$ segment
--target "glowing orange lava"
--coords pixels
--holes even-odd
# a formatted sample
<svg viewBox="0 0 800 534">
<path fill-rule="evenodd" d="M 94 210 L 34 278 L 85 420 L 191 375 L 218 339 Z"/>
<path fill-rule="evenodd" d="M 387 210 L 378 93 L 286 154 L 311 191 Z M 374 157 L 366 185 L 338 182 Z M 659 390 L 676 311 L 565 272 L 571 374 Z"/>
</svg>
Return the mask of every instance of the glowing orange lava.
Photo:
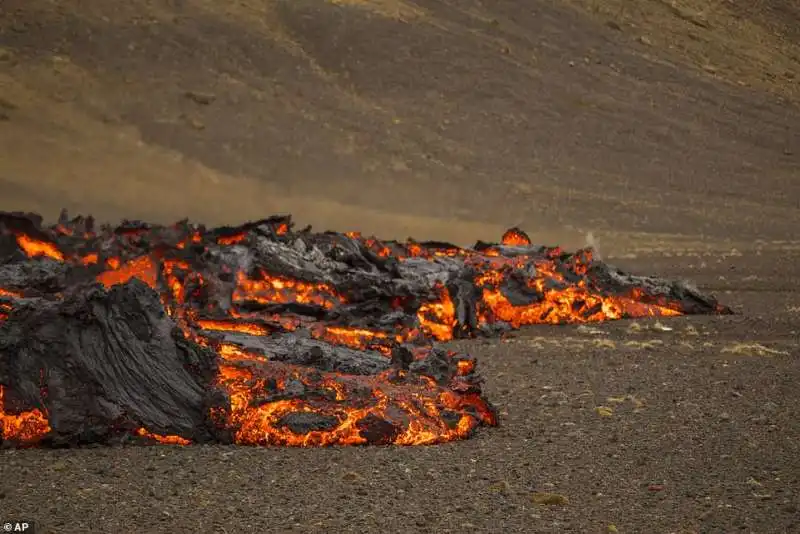
<svg viewBox="0 0 800 534">
<path fill-rule="evenodd" d="M 6 289 L 0 288 L 0 297 L 17 298 L 21 298 L 23 294 L 19 292 Z"/>
<path fill-rule="evenodd" d="M 245 232 L 240 233 L 228 236 L 222 236 L 217 239 L 217 243 L 221 245 L 232 245 L 237 244 L 244 240 L 248 236 Z"/>
<path fill-rule="evenodd" d="M 64 261 L 64 256 L 54 244 L 34 239 L 24 234 L 20 234 L 16 237 L 18 245 L 19 245 L 29 257 L 46 256 L 59 261 Z"/>
<path fill-rule="evenodd" d="M 117 284 L 122 284 L 133 278 L 137 278 L 144 282 L 152 288 L 156 287 L 158 279 L 158 273 L 155 265 L 152 259 L 147 256 L 142 256 L 116 268 L 115 270 L 106 271 L 97 276 L 97 281 L 109 288 Z M 109 262 L 119 265 L 119 261 L 113 262 L 110 259 Z"/>
<path fill-rule="evenodd" d="M 331 399 L 288 399 L 265 403 L 252 403 L 254 393 L 264 388 L 265 380 L 254 376 L 249 370 L 221 365 L 219 383 L 227 389 L 231 398 L 230 425 L 236 430 L 235 441 L 240 444 L 253 445 L 277 445 L 302 447 L 336 445 L 363 445 L 369 442 L 360 423 L 372 416 L 390 424 L 395 420 L 397 432 L 391 436 L 391 442 L 398 445 L 426 445 L 467 437 L 482 421 L 489 424 L 496 423 L 493 413 L 484 409 L 485 404 L 469 396 L 419 385 L 395 385 L 376 377 L 346 377 L 324 374 L 319 380 L 328 382 L 335 396 Z M 330 428 L 297 434 L 281 423 L 283 417 L 299 413 L 310 413 L 330 419 Z M 372 387 L 372 399 L 365 405 L 357 407 L 345 403 L 349 397 L 349 387 Z M 476 415 L 462 414 L 452 427 L 446 424 L 441 416 L 444 410 L 458 410 L 470 405 Z M 302 382 L 303 376 L 294 376 Z"/>
<path fill-rule="evenodd" d="M 290 303 L 313 304 L 327 308 L 331 308 L 345 300 L 337 294 L 335 290 L 326 284 L 317 284 L 295 280 L 289 278 L 270 275 L 262 272 L 260 279 L 249 279 L 240 271 L 237 275 L 237 286 L 233 294 L 234 302 L 252 301 L 266 304 L 273 303 Z"/>
<path fill-rule="evenodd" d="M 481 394 L 474 359 L 451 352 L 434 352 L 433 341 L 447 341 L 484 330 L 467 328 L 505 322 L 515 328 L 533 324 L 575 323 L 632 317 L 681 315 L 682 303 L 646 294 L 643 289 L 611 284 L 598 275 L 591 249 L 566 256 L 559 247 L 533 249 L 528 234 L 516 227 L 504 232 L 500 245 L 482 245 L 470 250 L 443 243 L 383 241 L 352 231 L 306 245 L 285 218 L 268 220 L 274 234 L 248 225 L 206 233 L 206 228 L 182 224 L 153 231 L 139 225 L 91 234 L 85 226 L 56 225 L 37 239 L 23 233 L 13 233 L 21 250 L 30 258 L 52 258 L 89 277 L 104 269 L 95 279 L 108 289 L 137 277 L 159 293 L 165 309 L 185 338 L 217 353 L 218 372 L 213 385 L 224 390 L 230 400 L 209 410 L 212 420 L 239 444 L 303 446 L 384 444 L 423 445 L 465 438 L 480 424 L 497 425 L 493 407 Z M 352 375 L 281 363 L 279 355 L 262 354 L 233 333 L 264 337 L 293 330 L 296 337 L 312 335 L 315 341 L 374 353 L 366 355 L 387 371 L 371 376 Z M 44 408 L 13 415 L 4 411 L 4 389 L 0 385 L 0 438 L 21 443 L 34 443 L 51 430 Z M 295 261 L 297 251 L 359 250 L 372 271 L 360 276 L 350 253 L 328 257 L 308 271 L 302 262 L 317 256 L 305 255 L 284 275 L 275 274 L 283 260 L 265 259 L 274 249 L 260 246 L 262 239 L 271 239 L 273 247 L 290 247 L 286 262 Z M 430 355 L 448 359 L 444 376 L 425 376 L 405 359 L 421 361 Z M 162 444 L 187 445 L 192 442 L 177 435 L 159 435 L 140 427 L 135 434 Z M 429 260 L 431 264 L 409 278 L 398 266 L 412 268 Z M 16 302 L 0 301 L 0 321 L 7 318 Z M 0 288 L 0 299 L 20 299 L 24 292 Z M 372 284 L 373 273 L 381 273 L 379 283 L 365 290 L 358 283 Z M 428 269 L 438 281 L 427 295 Z M 41 296 L 38 285 L 25 290 L 24 296 Z M 243 265 L 243 244 L 252 247 Z M 393 359 L 381 362 L 374 351 Z M 311 428 L 301 434 L 292 428 Z M 353 351 L 339 349 L 348 358 Z"/>
<path fill-rule="evenodd" d="M 85 256 L 81 258 L 81 262 L 85 265 L 92 265 L 98 263 L 98 254 L 96 253 L 90 253 Z"/>
<path fill-rule="evenodd" d="M 257 324 L 242 322 L 218 320 L 199 320 L 195 322 L 199 328 L 203 330 L 220 331 L 226 331 L 243 333 L 258 336 L 265 336 L 270 335 L 271 331 L 263 326 Z"/>
<path fill-rule="evenodd" d="M 504 233 L 501 240 L 502 244 L 508 246 L 527 246 L 531 244 L 530 238 L 522 231 L 517 228 L 511 228 Z"/>
<path fill-rule="evenodd" d="M 334 327 L 325 327 L 322 337 L 326 340 L 332 342 L 356 348 L 365 348 L 369 346 L 371 342 L 389 339 L 389 335 L 383 332 L 358 328 L 342 327 Z"/>
<path fill-rule="evenodd" d="M 138 436 L 151 439 L 161 444 L 168 445 L 178 445 L 183 446 L 190 445 L 191 441 L 176 435 L 161 435 L 149 432 L 144 428 L 140 428 L 136 431 Z"/>
<path fill-rule="evenodd" d="M 475 367 L 475 361 L 471 360 L 466 360 L 462 359 L 457 361 L 457 365 L 459 373 L 459 375 L 466 375 L 474 371 Z"/>
<path fill-rule="evenodd" d="M 23 444 L 32 444 L 38 441 L 43 436 L 51 430 L 46 414 L 42 411 L 38 409 L 23 412 L 15 415 L 5 412 L 4 399 L 4 387 L 0 384 L 0 437 L 6 440 L 13 441 Z"/>
<path fill-rule="evenodd" d="M 266 361 L 267 359 L 265 356 L 252 352 L 246 350 L 238 346 L 231 344 L 222 344 L 217 348 L 217 353 L 224 359 L 228 361 L 246 360 L 257 361 Z"/>
<path fill-rule="evenodd" d="M 417 313 L 417 317 L 423 331 L 429 334 L 439 341 L 445 341 L 453 339 L 453 331 L 456 325 L 455 308 L 447 289 L 441 285 L 437 287 L 441 296 L 438 301 L 430 302 L 421 305 Z"/>
</svg>

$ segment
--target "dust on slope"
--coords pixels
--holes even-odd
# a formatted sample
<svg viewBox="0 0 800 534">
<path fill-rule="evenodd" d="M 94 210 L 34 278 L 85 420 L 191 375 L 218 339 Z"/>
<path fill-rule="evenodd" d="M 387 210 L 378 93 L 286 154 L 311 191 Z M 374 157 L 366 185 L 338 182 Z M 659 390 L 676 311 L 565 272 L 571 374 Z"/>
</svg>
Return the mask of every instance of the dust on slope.
<svg viewBox="0 0 800 534">
<path fill-rule="evenodd" d="M 503 227 L 437 217 L 413 216 L 385 212 L 332 199 L 293 195 L 279 184 L 214 169 L 178 150 L 145 140 L 139 127 L 119 112 L 120 101 L 143 96 L 137 72 L 123 73 L 121 80 L 108 76 L 109 63 L 87 66 L 60 52 L 63 42 L 49 49 L 0 47 L 0 186 L 3 192 L 3 209 L 38 211 L 52 218 L 63 205 L 75 212 L 90 212 L 102 220 L 116 220 L 123 217 L 169 222 L 184 216 L 211 224 L 237 223 L 272 213 L 293 213 L 299 221 L 321 227 L 362 230 L 398 238 L 421 234 L 462 243 L 472 243 L 476 238 L 493 239 Z M 44 2 L 7 10 L 3 32 L 32 33 L 53 23 L 69 22 L 79 29 L 98 23 L 114 26 L 126 20 L 142 26 L 167 21 L 171 15 L 160 6 L 141 3 L 110 8 L 99 3 L 84 3 L 80 10 L 58 9 Z M 261 22 L 268 21 L 271 9 L 256 13 L 200 1 L 193 3 L 197 15 L 215 9 L 236 22 L 248 17 Z M 198 113 L 179 111 L 168 118 L 156 117 L 163 126 L 179 124 L 190 132 L 205 130 Z M 188 90 L 181 96 L 199 101 L 204 95 Z M 293 54 L 301 54 L 288 38 L 282 41 Z M 136 54 L 137 42 L 129 42 L 129 52 Z M 271 37 L 279 41 L 286 37 L 275 31 Z M 237 82 L 228 76 L 227 81 L 235 86 Z"/>
<path fill-rule="evenodd" d="M 518 2 L 443 2 L 426 0 L 244 1 L 233 3 L 193 0 L 170 4 L 133 1 L 119 5 L 98 1 L 6 0 L 0 19 L 5 58 L 0 66 L 8 120 L 0 124 L 2 186 L 10 208 L 40 209 L 53 215 L 60 205 L 105 217 L 142 216 L 164 220 L 186 215 L 211 222 L 244 218 L 272 211 L 294 211 L 302 220 L 341 230 L 348 226 L 405 238 L 406 233 L 451 239 L 473 232 L 472 237 L 493 237 L 487 230 L 518 223 L 534 230 L 536 240 L 571 242 L 591 228 L 606 235 L 754 235 L 784 233 L 796 223 L 797 158 L 790 152 L 793 128 L 800 111 L 775 104 L 760 95 L 726 87 L 641 54 L 641 47 L 620 43 L 614 30 L 552 2 L 537 2 L 520 11 Z"/>
<path fill-rule="evenodd" d="M 13 116 L 13 128 L 0 128 L 0 187 L 3 193 L 3 209 L 37 211 L 54 218 L 61 206 L 92 213 L 102 220 L 116 220 L 123 217 L 169 222 L 183 216 L 213 224 L 239 223 L 243 220 L 258 218 L 270 213 L 293 213 L 299 221 L 321 227 L 333 221 L 343 229 L 362 229 L 400 238 L 431 233 L 443 239 L 466 243 L 478 237 L 492 238 L 501 231 L 501 227 L 429 217 L 415 217 L 380 212 L 367 207 L 342 204 L 333 200 L 313 199 L 288 195 L 273 183 L 222 173 L 176 151 L 144 142 L 136 128 L 105 115 L 88 113 L 70 102 L 69 92 L 91 91 L 97 80 L 65 57 L 54 56 L 51 63 L 27 68 L 25 77 L 13 77 L 0 72 L 0 109 Z M 59 84 L 52 83 L 54 72 Z"/>
<path fill-rule="evenodd" d="M 652 47 L 650 54 L 678 60 L 702 69 L 709 75 L 740 85 L 765 89 L 794 102 L 800 101 L 800 4 L 791 0 L 763 0 L 747 2 L 735 2 L 728 0 L 641 0 L 634 2 L 627 0 L 568 0 L 574 5 L 599 17 L 610 25 L 642 43 Z"/>
</svg>

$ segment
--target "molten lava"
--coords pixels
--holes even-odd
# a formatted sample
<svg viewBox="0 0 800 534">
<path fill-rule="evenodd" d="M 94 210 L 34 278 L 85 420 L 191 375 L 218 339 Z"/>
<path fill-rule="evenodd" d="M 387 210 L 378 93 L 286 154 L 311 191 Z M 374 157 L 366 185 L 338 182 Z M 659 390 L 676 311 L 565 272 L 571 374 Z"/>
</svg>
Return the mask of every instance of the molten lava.
<svg viewBox="0 0 800 534">
<path fill-rule="evenodd" d="M 31 238 L 24 234 L 20 234 L 16 236 L 17 238 L 17 242 L 24 252 L 31 257 L 36 257 L 43 256 L 60 261 L 65 260 L 63 255 L 54 244 L 47 242 L 38 240 Z"/>
<path fill-rule="evenodd" d="M 119 261 L 115 259 L 109 262 L 110 270 L 104 272 L 97 276 L 97 281 L 107 287 L 123 283 L 134 277 L 139 279 L 146 283 L 151 287 L 155 288 L 158 282 L 157 278 L 158 274 L 157 269 L 151 258 L 145 256 L 133 259 L 121 266 Z"/>
<path fill-rule="evenodd" d="M 0 384 L 0 437 L 5 440 L 18 442 L 26 444 L 34 444 L 51 430 L 48 421 L 46 413 L 36 408 L 31 410 L 25 411 L 15 414 L 8 413 L 5 409 L 4 387 Z"/>
<path fill-rule="evenodd" d="M 440 296 L 438 300 L 422 304 L 417 313 L 418 320 L 423 331 L 439 341 L 447 341 L 453 339 L 453 331 L 456 325 L 455 308 L 447 289 L 438 284 L 436 287 Z"/>
<path fill-rule="evenodd" d="M 192 442 L 179 436 L 171 435 L 161 435 L 152 433 L 143 428 L 139 428 L 137 431 L 138 436 L 152 440 L 161 444 L 172 445 L 188 445 Z"/>
<path fill-rule="evenodd" d="M 231 410 L 228 419 L 237 430 L 235 440 L 239 444 L 299 446 L 352 445 L 391 443 L 399 445 L 423 445 L 467 437 L 479 424 L 496 424 L 495 415 L 480 398 L 432 388 L 428 384 L 394 385 L 387 376 L 342 378 L 334 375 L 308 376 L 297 371 L 277 370 L 282 373 L 267 380 L 243 369 L 224 366 L 220 370 L 219 382 L 229 391 L 231 398 Z M 253 396 L 269 389 L 268 382 L 278 389 L 289 380 L 307 384 L 314 383 L 318 389 L 327 389 L 331 394 L 315 398 L 278 400 L 265 403 L 253 403 Z M 286 421 L 289 416 L 299 416 L 312 416 L 306 424 L 316 427 L 305 433 L 294 432 Z M 371 395 L 365 399 L 360 394 L 355 403 L 349 402 L 352 389 L 371 389 Z M 444 412 L 457 413 L 466 408 L 455 420 L 441 417 Z M 380 421 L 376 428 L 370 428 L 371 421 Z"/>
<path fill-rule="evenodd" d="M 238 302 L 249 301 L 263 303 L 288 303 L 295 302 L 303 304 L 313 304 L 322 306 L 326 308 L 331 308 L 344 301 L 335 291 L 326 284 L 314 284 L 279 276 L 273 276 L 261 271 L 259 279 L 250 279 L 240 272 L 237 276 L 238 285 L 233 294 L 233 301 Z"/>
<path fill-rule="evenodd" d="M 88 228 L 85 219 L 63 220 L 53 227 L 30 229 L 35 224 L 15 214 L 0 215 L 0 235 L 11 235 L 28 263 L 54 271 L 52 277 L 24 283 L 0 277 L 0 336 L 9 334 L 4 325 L 17 324 L 34 311 L 36 299 L 45 299 L 52 307 L 71 292 L 102 286 L 108 290 L 138 279 L 157 292 L 155 307 L 174 326 L 158 331 L 182 350 L 205 350 L 216 362 L 213 378 L 203 379 L 198 362 L 187 355 L 179 367 L 193 373 L 211 395 L 206 411 L 209 428 L 193 432 L 157 434 L 133 421 L 134 435 L 155 443 L 183 445 L 228 434 L 238 444 L 304 446 L 381 444 L 420 445 L 466 438 L 479 426 L 498 424 L 493 407 L 481 393 L 475 360 L 433 347 L 433 342 L 478 335 L 495 335 L 523 325 L 590 322 L 632 317 L 729 312 L 713 299 L 686 287 L 623 274 L 594 259 L 590 249 L 567 255 L 559 247 L 535 247 L 526 233 L 516 227 L 505 232 L 500 243 L 464 248 L 444 243 L 386 242 L 354 232 L 345 234 L 294 232 L 289 217 L 273 217 L 238 227 L 209 230 L 183 222 L 167 228 L 129 221 L 119 228 Z M 0 374 L 0 438 L 16 444 L 32 444 L 51 433 L 60 433 L 53 409 L 66 409 L 42 392 L 41 401 L 12 414 L 3 402 L 5 391 L 22 391 Z M 102 320 L 111 327 L 148 307 L 140 301 L 130 302 L 119 296 L 122 316 Z M 144 343 L 152 338 L 155 326 L 134 323 L 126 330 Z M 47 391 L 47 372 L 34 379 Z M 103 305 L 95 304 L 92 313 L 102 313 Z"/>
<path fill-rule="evenodd" d="M 501 239 L 501 244 L 508 246 L 527 246 L 531 244 L 531 240 L 525 232 L 516 227 L 507 230 L 503 235 Z"/>
</svg>

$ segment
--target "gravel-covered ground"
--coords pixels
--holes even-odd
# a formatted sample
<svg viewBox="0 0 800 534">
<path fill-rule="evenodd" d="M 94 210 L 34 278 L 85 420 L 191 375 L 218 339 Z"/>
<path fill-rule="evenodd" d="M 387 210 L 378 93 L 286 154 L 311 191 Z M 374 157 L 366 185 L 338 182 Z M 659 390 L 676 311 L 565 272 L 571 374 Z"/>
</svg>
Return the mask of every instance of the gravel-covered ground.
<svg viewBox="0 0 800 534">
<path fill-rule="evenodd" d="M 800 328 L 800 295 L 796 270 L 797 252 L 761 252 L 706 262 L 715 266 L 686 271 L 691 259 L 655 258 L 624 261 L 631 269 L 693 275 L 741 312 L 735 316 L 613 322 L 589 326 L 531 327 L 508 339 L 457 343 L 458 347 L 478 355 L 488 394 L 498 405 L 503 421 L 499 428 L 482 430 L 471 440 L 427 448 L 256 449 L 212 446 L 3 451 L 0 455 L 2 516 L 37 520 L 42 532 L 580 532 L 718 532 L 791 533 L 800 529 L 800 405 L 798 332 Z M 559 504 L 536 504 L 542 493 L 553 493 Z"/>
</svg>

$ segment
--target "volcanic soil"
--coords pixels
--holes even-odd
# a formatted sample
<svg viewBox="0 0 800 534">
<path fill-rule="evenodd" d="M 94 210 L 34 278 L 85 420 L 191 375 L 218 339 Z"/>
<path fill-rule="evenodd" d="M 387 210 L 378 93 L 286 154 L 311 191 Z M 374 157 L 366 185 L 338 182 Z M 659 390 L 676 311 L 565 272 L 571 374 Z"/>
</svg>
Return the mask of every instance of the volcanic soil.
<svg viewBox="0 0 800 534">
<path fill-rule="evenodd" d="M 0 209 L 37 211 L 55 219 L 61 206 L 114 222 L 124 217 L 166 222 L 183 218 L 220 225 L 287 211 L 318 229 L 355 230 L 388 238 L 446 239 L 467 246 L 477 239 L 496 240 L 507 226 L 520 225 L 537 241 L 574 248 L 590 240 L 606 260 L 636 273 L 689 279 L 735 309 L 738 315 L 527 328 L 506 339 L 462 341 L 453 345 L 478 357 L 486 393 L 500 410 L 501 427 L 481 430 L 471 439 L 428 448 L 266 449 L 205 446 L 0 451 L 0 520 L 34 519 L 38 532 L 466 532 L 785 533 L 800 531 L 800 270 L 800 91 L 800 10 L 792 0 L 734 2 L 585 0 L 549 1 L 318 0 L 129 2 L 2 0 L 0 21 Z"/>
</svg>

